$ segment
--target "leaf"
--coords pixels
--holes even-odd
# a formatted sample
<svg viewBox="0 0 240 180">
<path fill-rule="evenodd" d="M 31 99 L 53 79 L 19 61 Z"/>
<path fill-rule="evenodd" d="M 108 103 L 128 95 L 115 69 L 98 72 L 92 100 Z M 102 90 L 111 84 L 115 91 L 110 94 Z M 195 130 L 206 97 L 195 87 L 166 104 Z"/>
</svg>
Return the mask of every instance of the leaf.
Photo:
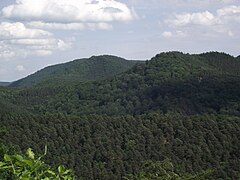
<svg viewBox="0 0 240 180">
<path fill-rule="evenodd" d="M 13 167 L 11 166 L 3 166 L 1 168 L 0 166 L 1 171 L 3 169 L 11 169 Z"/>
<path fill-rule="evenodd" d="M 24 160 L 24 158 L 20 155 L 16 154 L 18 155 L 15 155 L 15 157 L 18 161 L 23 162 Z"/>
<path fill-rule="evenodd" d="M 44 154 L 38 158 L 39 162 L 42 158 L 42 157 L 46 156 L 47 152 L 47 146 L 45 144 L 44 153 Z"/>
<path fill-rule="evenodd" d="M 30 167 L 33 166 L 33 162 L 30 160 L 24 160 L 24 163 L 30 166 Z"/>
<path fill-rule="evenodd" d="M 29 148 L 26 152 L 27 156 L 30 158 L 34 160 L 35 156 L 35 155 L 31 148 Z"/>
<path fill-rule="evenodd" d="M 51 174 L 52 176 L 56 176 L 55 172 L 51 171 L 52 170 L 47 170 L 47 173 Z"/>
<path fill-rule="evenodd" d="M 28 176 L 27 178 L 25 177 L 24 177 L 19 178 L 22 180 L 29 180 Z"/>
<path fill-rule="evenodd" d="M 47 177 L 42 180 L 49 180 L 51 179 Z"/>
<path fill-rule="evenodd" d="M 8 162 L 11 162 L 12 160 L 10 156 L 6 154 L 4 156 L 4 160 Z"/>
<path fill-rule="evenodd" d="M 26 170 L 22 172 L 21 173 L 22 178 L 29 178 L 31 176 L 31 172 L 27 170 Z"/>
<path fill-rule="evenodd" d="M 64 173 L 65 169 L 65 167 L 61 165 L 58 167 L 58 171 L 60 174 Z"/>
<path fill-rule="evenodd" d="M 5 164 L 7 163 L 1 162 L 0 163 L 0 167 L 7 165 Z"/>
<path fill-rule="evenodd" d="M 45 157 L 47 153 L 47 145 L 45 145 L 44 154 Z"/>
<path fill-rule="evenodd" d="M 66 170 L 66 172 L 65 170 L 63 174 L 65 175 L 73 172 L 71 171 L 73 170 Z"/>
</svg>

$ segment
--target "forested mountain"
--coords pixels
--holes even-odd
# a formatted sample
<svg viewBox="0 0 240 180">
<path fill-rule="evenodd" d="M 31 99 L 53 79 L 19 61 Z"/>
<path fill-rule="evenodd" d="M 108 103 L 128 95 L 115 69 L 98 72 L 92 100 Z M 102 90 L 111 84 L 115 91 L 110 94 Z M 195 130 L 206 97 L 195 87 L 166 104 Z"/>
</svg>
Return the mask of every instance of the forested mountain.
<svg viewBox="0 0 240 180">
<path fill-rule="evenodd" d="M 223 53 L 213 52 L 196 55 L 184 54 L 179 52 L 160 53 L 150 60 L 136 64 L 124 72 L 104 79 L 95 77 L 75 82 L 68 80 L 67 72 L 60 77 L 65 80 L 54 83 L 50 75 L 49 81 L 41 82 L 35 86 L 16 88 L 0 88 L 0 118 L 1 126 L 7 128 L 8 132 L 5 137 L 5 141 L 19 145 L 24 150 L 31 146 L 39 153 L 46 144 L 49 150 L 46 161 L 51 164 L 63 164 L 75 170 L 80 179 L 121 179 L 129 174 L 137 174 L 141 168 L 141 164 L 145 161 L 161 161 L 169 158 L 174 165 L 174 172 L 196 174 L 208 170 L 213 171 L 211 179 L 240 179 L 240 173 L 240 90 L 240 65 L 238 59 Z M 65 65 L 59 65 L 63 69 L 65 73 Z"/>
<path fill-rule="evenodd" d="M 149 61 L 136 65 L 125 73 L 108 80 L 89 82 L 84 82 L 74 86 L 67 86 L 64 88 L 59 88 L 59 83 L 53 87 L 47 87 L 29 88 L 15 92 L 14 103 L 23 106 L 32 111 L 45 113 L 48 112 L 63 112 L 67 114 L 76 114 L 74 115 L 91 114 L 123 115 L 126 114 L 134 115 L 155 111 L 160 113 L 177 112 L 187 114 L 210 113 L 208 112 L 223 113 L 228 111 L 235 115 L 239 115 L 240 99 L 240 78 L 237 71 L 231 71 L 232 64 L 235 64 L 234 69 L 240 69 L 240 65 L 233 60 L 226 64 L 225 58 L 220 62 L 225 63 L 225 69 L 221 69 L 211 62 L 201 56 L 182 54 L 175 51 L 170 53 L 164 53 L 157 55 Z M 213 53 L 214 57 L 217 56 L 222 57 L 221 53 Z"/>
<path fill-rule="evenodd" d="M 0 86 L 8 86 L 10 83 L 11 82 L 0 82 Z"/>
<path fill-rule="evenodd" d="M 35 85 L 54 85 L 59 82 L 69 84 L 75 84 L 80 82 L 98 80 L 105 79 L 111 77 L 115 75 L 123 72 L 131 68 L 133 65 L 139 61 L 129 61 L 119 57 L 107 55 L 102 56 L 93 56 L 89 58 L 82 59 L 78 59 L 67 63 L 50 66 L 43 69 L 25 78 L 19 80 L 11 84 L 12 87 L 29 87 Z"/>
</svg>

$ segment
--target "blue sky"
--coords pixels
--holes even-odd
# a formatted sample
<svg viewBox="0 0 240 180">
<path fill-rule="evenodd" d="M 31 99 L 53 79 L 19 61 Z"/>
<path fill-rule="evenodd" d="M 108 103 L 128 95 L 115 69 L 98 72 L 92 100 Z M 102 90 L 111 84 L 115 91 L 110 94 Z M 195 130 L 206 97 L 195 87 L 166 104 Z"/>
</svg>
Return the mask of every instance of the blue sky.
<svg viewBox="0 0 240 180">
<path fill-rule="evenodd" d="M 13 81 L 26 76 L 46 66 L 58 63 L 66 62 L 78 58 L 89 57 L 93 55 L 110 54 L 120 56 L 129 59 L 149 59 L 158 53 L 166 51 L 182 51 L 188 53 L 199 53 L 209 51 L 222 51 L 230 54 L 236 56 L 240 54 L 240 0 L 15 0 L 0 0 L 0 81 Z"/>
</svg>

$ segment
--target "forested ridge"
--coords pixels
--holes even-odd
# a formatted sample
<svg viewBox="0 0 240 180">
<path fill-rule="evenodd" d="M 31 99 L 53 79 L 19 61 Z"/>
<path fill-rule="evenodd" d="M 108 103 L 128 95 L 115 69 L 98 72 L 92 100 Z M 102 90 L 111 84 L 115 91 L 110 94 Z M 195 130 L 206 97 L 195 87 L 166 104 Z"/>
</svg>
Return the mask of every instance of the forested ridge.
<svg viewBox="0 0 240 180">
<path fill-rule="evenodd" d="M 176 52 L 164 53 L 157 55 L 149 61 L 136 65 L 125 73 L 117 75 L 110 79 L 100 81 L 88 82 L 83 82 L 73 85 L 68 85 L 62 88 L 60 83 L 34 87 L 17 90 L 7 99 L 12 99 L 13 104 L 18 104 L 35 113 L 60 112 L 77 115 L 90 114 L 124 115 L 126 114 L 135 115 L 145 113 L 151 111 L 156 111 L 160 113 L 175 112 L 186 114 L 211 113 L 230 113 L 235 115 L 239 115 L 240 90 L 239 92 L 240 84 L 238 71 L 234 71 L 226 65 L 225 58 L 222 59 L 225 69 L 220 70 L 216 63 L 210 62 L 200 56 L 184 54 Z M 220 59 L 222 57 L 221 53 L 213 53 L 213 59 L 219 54 Z M 233 58 L 229 62 L 230 66 L 237 61 Z M 240 64 L 236 63 L 235 68 L 240 69 Z"/>
<path fill-rule="evenodd" d="M 209 170 L 213 171 L 210 179 L 240 179 L 240 117 L 240 63 L 239 59 L 224 53 L 213 52 L 196 55 L 184 54 L 179 52 L 160 53 L 150 60 L 136 64 L 124 71 L 112 74 L 104 78 L 87 79 L 76 81 L 68 81 L 68 76 L 63 74 L 64 64 L 55 74 L 61 73 L 62 84 L 58 81 L 54 83 L 55 76 L 46 75 L 47 81 L 34 79 L 34 83 L 21 88 L 5 87 L 0 88 L 0 115 L 1 127 L 5 127 L 8 131 L 3 141 L 18 145 L 22 150 L 26 150 L 30 146 L 39 154 L 46 144 L 49 150 L 45 158 L 46 162 L 53 165 L 62 164 L 74 170 L 80 179 L 121 179 L 131 174 L 138 174 L 141 169 L 141 164 L 150 160 L 156 162 L 168 159 L 174 164 L 174 172 L 196 174 Z M 70 78 L 73 70 L 68 65 Z M 112 58 L 112 56 L 104 56 L 104 58 Z M 75 69 L 79 68 L 74 64 Z"/>
<path fill-rule="evenodd" d="M 45 84 L 50 85 L 54 85 L 55 83 L 60 81 L 62 85 L 69 85 L 75 84 L 81 82 L 99 80 L 108 78 L 120 73 L 124 72 L 129 69 L 135 64 L 141 61 L 130 61 L 119 57 L 107 55 L 100 56 L 93 56 L 89 58 L 79 59 L 66 63 L 49 66 L 35 73 L 24 78 L 14 82 L 9 85 L 15 87 L 29 87 L 38 85 L 42 86 Z"/>
</svg>

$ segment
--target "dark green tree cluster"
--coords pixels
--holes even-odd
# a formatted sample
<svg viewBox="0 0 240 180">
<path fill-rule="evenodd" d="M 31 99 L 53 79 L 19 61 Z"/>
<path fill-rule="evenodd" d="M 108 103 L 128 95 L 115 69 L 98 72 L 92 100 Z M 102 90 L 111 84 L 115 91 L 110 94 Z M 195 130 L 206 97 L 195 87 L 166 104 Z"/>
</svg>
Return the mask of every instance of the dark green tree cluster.
<svg viewBox="0 0 240 180">
<path fill-rule="evenodd" d="M 239 76 L 240 74 L 239 68 L 240 64 L 239 57 L 235 58 L 232 56 L 225 53 L 209 52 L 207 53 L 202 54 L 199 56 L 203 57 L 203 60 L 212 66 L 216 68 L 219 72 L 219 73 L 224 74 L 228 74 L 235 75 Z"/>
<path fill-rule="evenodd" d="M 75 170 L 78 176 L 87 179 L 119 179 L 128 174 L 138 172 L 142 161 L 151 160 L 157 161 L 169 158 L 178 168 L 182 172 L 191 173 L 200 172 L 211 168 L 216 169 L 215 178 L 228 177 L 235 179 L 239 177 L 239 168 L 240 161 L 238 157 L 240 146 L 239 138 L 240 126 L 240 117 L 220 115 L 206 115 L 186 116 L 174 114 L 161 115 L 159 114 L 148 114 L 134 117 L 132 116 L 123 116 L 115 117 L 95 115 L 79 117 L 73 116 L 66 116 L 59 114 L 50 114 L 43 116 L 16 116 L 6 115 L 0 118 L 2 125 L 9 127 L 9 132 L 6 136 L 6 140 L 16 143 L 24 150 L 28 148 L 30 144 L 33 149 L 40 150 L 47 144 L 49 150 L 45 160 L 52 165 L 57 164 L 67 165 L 67 167 Z"/>
</svg>

